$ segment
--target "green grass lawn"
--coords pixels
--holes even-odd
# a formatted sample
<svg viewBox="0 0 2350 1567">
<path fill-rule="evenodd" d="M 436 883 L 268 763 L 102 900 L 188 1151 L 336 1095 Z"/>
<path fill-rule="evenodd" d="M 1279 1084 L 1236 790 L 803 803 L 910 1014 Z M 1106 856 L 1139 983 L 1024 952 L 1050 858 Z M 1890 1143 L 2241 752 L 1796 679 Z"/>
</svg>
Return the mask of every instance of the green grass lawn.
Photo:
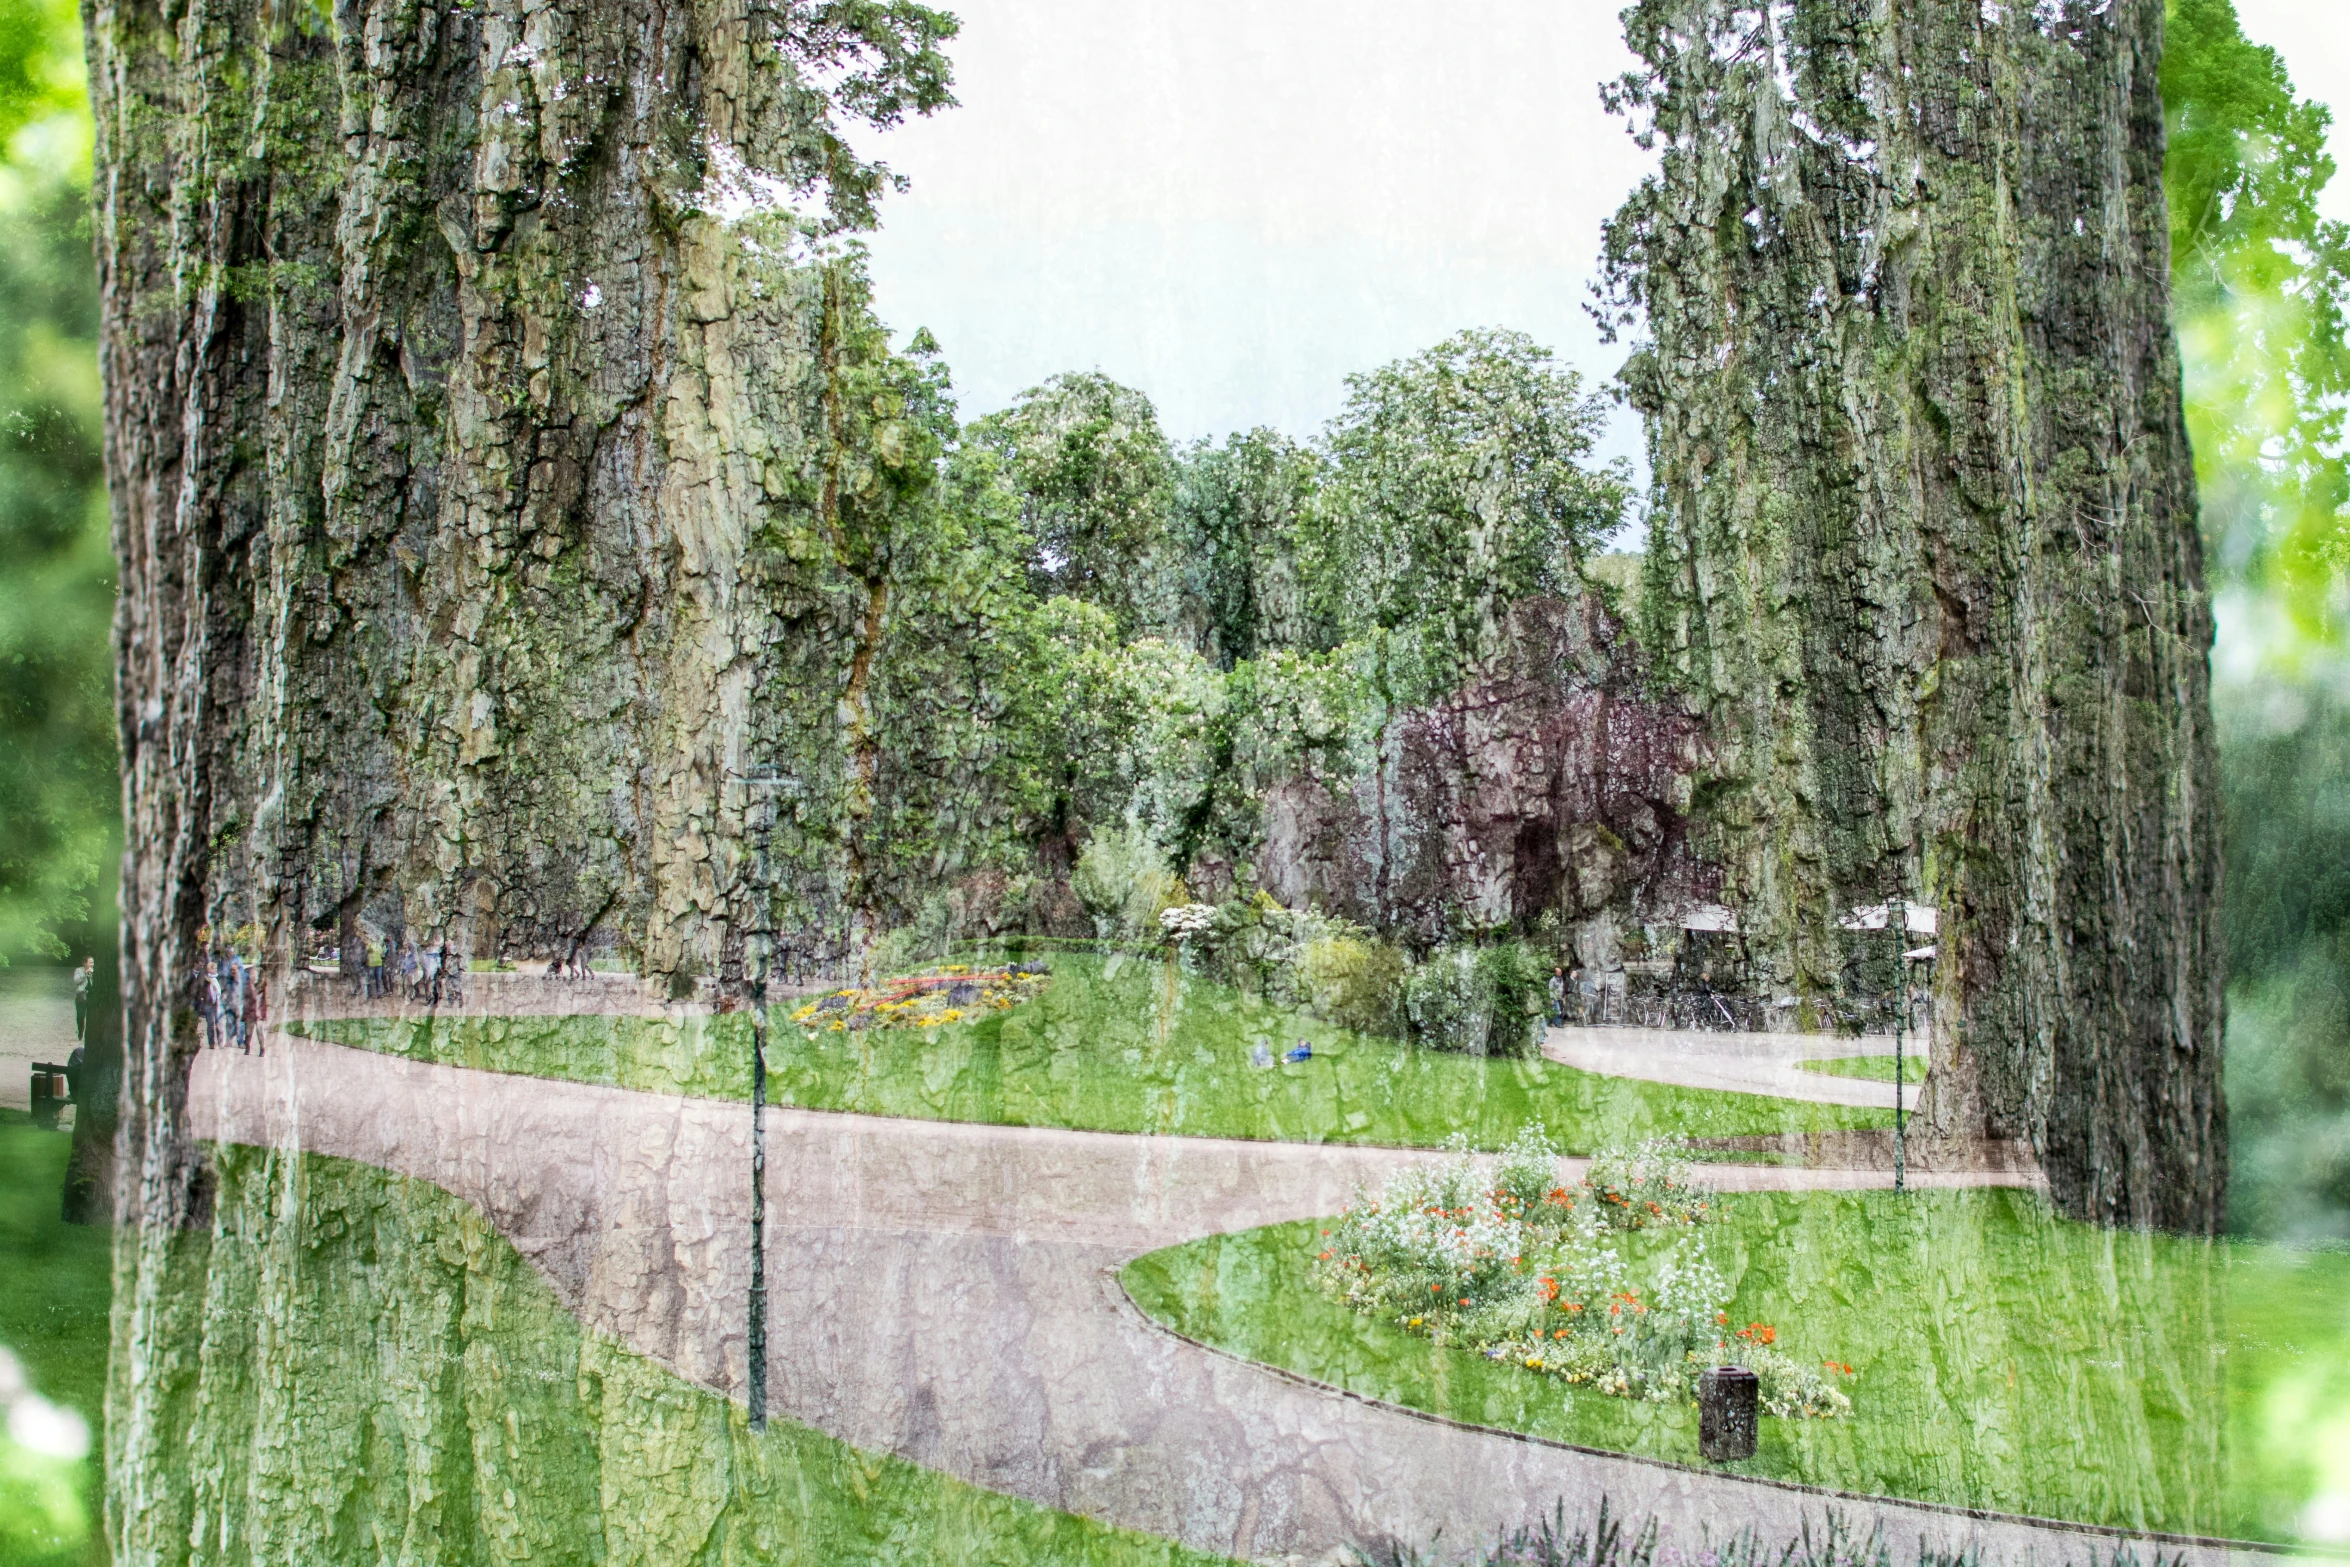
<svg viewBox="0 0 2350 1567">
<path fill-rule="evenodd" d="M 1825 1074 L 1887 1082 L 1895 1081 L 1895 1059 L 1891 1056 L 1866 1055 L 1843 1057 L 1809 1059 L 1800 1063 L 1802 1069 Z M 1922 1084 L 1927 1075 L 1928 1061 L 1913 1052 L 1902 1060 L 1902 1081 L 1911 1084 Z"/>
<path fill-rule="evenodd" d="M 2350 1497 L 2350 1255 L 2112 1232 L 2057 1219 L 2038 1196 L 2016 1191 L 1734 1195 L 1710 1236 L 1715 1259 L 1737 1288 L 1732 1320 L 1772 1322 L 1790 1353 L 1851 1363 L 1854 1414 L 1840 1420 L 1764 1420 L 1758 1456 L 1728 1469 L 1847 1490 L 2135 1528 L 2291 1542 L 2308 1507 L 2323 1495 Z M 1203 1240 L 1137 1259 L 1123 1277 L 1142 1309 L 1192 1338 L 1377 1398 L 1476 1423 L 1696 1465 L 1695 1408 L 1614 1400 L 1418 1337 L 1324 1300 L 1307 1277 L 1318 1228 L 1310 1222 Z"/>
<path fill-rule="evenodd" d="M 18 1358 L 33 1388 L 45 1398 L 80 1412 L 95 1437 L 102 1427 L 109 1334 L 111 1231 L 64 1224 L 58 1213 L 69 1135 L 35 1128 L 20 1111 L 0 1119 L 0 1341 Z M 101 1509 L 102 1471 L 96 1455 L 71 1467 L 42 1460 L 0 1437 L 0 1558 L 23 1567 L 106 1562 L 103 1538 L 94 1526 Z"/>
<path fill-rule="evenodd" d="M 973 1486 L 905 1460 L 863 1451 L 785 1419 L 754 1435 L 741 1409 L 577 1323 L 538 1273 L 469 1205 L 431 1185 L 342 1160 L 221 1148 L 216 1227 L 182 1241 L 153 1358 L 153 1394 L 168 1412 L 141 1441 L 142 1495 L 133 1544 L 157 1561 L 261 1561 L 314 1564 L 425 1560 L 461 1567 L 526 1560 L 542 1564 L 693 1563 L 703 1567 L 939 1562 L 1028 1567 L 1206 1567 L 1220 1558 Z"/>
<path fill-rule="evenodd" d="M 1493 1148 L 1537 1120 L 1570 1152 L 1666 1133 L 1718 1138 L 1891 1125 L 1892 1112 L 1608 1078 L 1552 1063 L 1450 1056 L 1346 1031 L 1147 960 L 1062 953 L 1045 993 L 1009 1012 L 933 1030 L 870 1029 L 846 1033 L 803 1030 L 778 1009 L 770 1047 L 770 1093 L 776 1102 L 817 1109 L 978 1123 L 1291 1141 L 1436 1146 L 1457 1131 Z M 748 1098 L 748 1020 L 733 1018 L 507 1018 L 442 1021 L 337 1020 L 308 1025 L 315 1037 L 421 1059 L 522 1074 L 704 1096 Z M 1262 1043 L 1276 1057 L 1302 1039 L 1311 1043 L 1314 1059 L 1294 1066 L 1251 1067 L 1251 1048 Z"/>
</svg>

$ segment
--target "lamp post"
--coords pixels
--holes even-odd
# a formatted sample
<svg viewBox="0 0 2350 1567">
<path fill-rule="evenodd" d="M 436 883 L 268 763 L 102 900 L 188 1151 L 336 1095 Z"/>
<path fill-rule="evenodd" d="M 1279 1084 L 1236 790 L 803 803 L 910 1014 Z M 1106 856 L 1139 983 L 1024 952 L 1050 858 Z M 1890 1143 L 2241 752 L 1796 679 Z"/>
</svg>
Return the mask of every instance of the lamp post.
<svg viewBox="0 0 2350 1567">
<path fill-rule="evenodd" d="M 766 1063 L 768 952 L 761 950 L 750 989 L 752 1053 L 752 1175 L 750 1257 L 751 1275 L 748 1300 L 747 1355 L 748 1366 L 747 1407 L 750 1430 L 760 1432 L 765 1427 L 767 1386 L 766 1341 L 767 1318 L 764 1255 L 764 1183 L 765 1159 L 764 1126 Z"/>
<path fill-rule="evenodd" d="M 1907 999 L 1905 942 L 1907 934 L 1907 915 L 1905 898 L 1897 891 L 1888 906 L 1888 924 L 1891 928 L 1895 954 L 1895 1005 L 1894 1010 L 1896 1115 L 1894 1153 L 1894 1190 L 1898 1195 L 1905 1190 L 1905 1106 L 1906 1062 L 1905 1043 Z"/>
<path fill-rule="evenodd" d="M 742 777 L 746 790 L 757 790 L 755 807 L 746 799 L 745 828 L 752 847 L 750 870 L 756 904 L 745 943 L 751 1013 L 752 1077 L 750 1267 L 746 1332 L 747 1383 L 746 1404 L 750 1430 L 764 1431 L 767 1399 L 767 1289 L 764 1251 L 766 1060 L 768 1036 L 767 996 L 773 950 L 768 849 L 777 810 L 777 793 L 798 793 L 798 781 L 768 770 Z"/>
</svg>

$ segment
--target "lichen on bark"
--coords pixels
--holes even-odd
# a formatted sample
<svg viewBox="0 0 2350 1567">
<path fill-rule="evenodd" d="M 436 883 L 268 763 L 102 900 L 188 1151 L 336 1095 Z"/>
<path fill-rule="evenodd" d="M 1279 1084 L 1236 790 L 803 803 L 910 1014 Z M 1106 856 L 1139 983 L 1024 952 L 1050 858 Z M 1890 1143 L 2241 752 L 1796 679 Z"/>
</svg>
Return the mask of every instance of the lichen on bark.
<svg viewBox="0 0 2350 1567">
<path fill-rule="evenodd" d="M 2215 921 L 2220 866 L 2207 672 L 2211 629 L 2168 303 L 2158 0 L 2050 0 L 2034 7 L 1955 0 L 1640 0 L 1625 15 L 1642 66 L 1614 90 L 1662 161 L 1608 229 L 1612 300 L 1648 324 L 1625 378 L 1647 421 L 1655 496 L 1643 598 L 1648 649 L 1713 731 L 1714 762 L 1697 795 L 1709 842 L 1773 984 L 1818 993 L 1831 986 L 1840 912 L 1897 895 L 1939 908 L 1941 1031 L 1922 1113 L 1934 1132 L 2030 1136 L 2064 1209 L 2110 1221 L 2210 1230 L 2222 1219 L 2227 1147 L 2219 1073 L 2224 970 Z"/>
</svg>

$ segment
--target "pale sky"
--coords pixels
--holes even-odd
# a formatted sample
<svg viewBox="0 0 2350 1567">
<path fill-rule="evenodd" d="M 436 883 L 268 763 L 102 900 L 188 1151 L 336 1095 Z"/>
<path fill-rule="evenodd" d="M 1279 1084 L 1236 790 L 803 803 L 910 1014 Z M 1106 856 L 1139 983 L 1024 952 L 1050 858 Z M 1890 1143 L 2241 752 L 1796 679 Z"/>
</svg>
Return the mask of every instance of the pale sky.
<svg viewBox="0 0 2350 1567">
<path fill-rule="evenodd" d="M 1304 437 L 1340 407 L 1342 379 L 1476 324 L 1523 328 L 1598 383 L 1622 362 L 1584 314 L 1602 223 L 1646 168 L 1646 158 L 1599 105 L 1597 83 L 1626 69 L 1615 0 L 1458 0 L 1447 6 L 1359 0 L 947 0 L 965 24 L 953 51 L 962 107 L 881 137 L 872 146 L 915 184 L 887 201 L 871 249 L 881 313 L 902 335 L 927 324 L 942 342 L 968 417 L 991 410 L 1057 370 L 1098 369 L 1151 395 L 1171 436 L 1216 435 L 1262 422 Z M 2302 92 L 2350 111 L 2350 0 L 2237 0 L 2248 34 L 2279 47 Z M 1636 456 L 1637 419 L 1619 412 L 1606 450 Z M 2332 188 L 2331 214 L 2350 219 L 2350 174 Z"/>
</svg>

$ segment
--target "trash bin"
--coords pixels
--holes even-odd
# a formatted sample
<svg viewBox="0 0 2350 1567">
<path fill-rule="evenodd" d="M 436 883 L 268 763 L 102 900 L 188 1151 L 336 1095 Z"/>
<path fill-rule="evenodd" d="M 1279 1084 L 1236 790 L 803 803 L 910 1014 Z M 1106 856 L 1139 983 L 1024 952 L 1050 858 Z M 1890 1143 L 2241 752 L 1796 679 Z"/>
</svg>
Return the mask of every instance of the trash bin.
<svg viewBox="0 0 2350 1567">
<path fill-rule="evenodd" d="M 36 1126 L 54 1130 L 58 1126 L 62 1108 L 71 1098 L 66 1066 L 59 1063 L 35 1062 L 31 1064 L 30 1107 L 32 1118 Z"/>
<path fill-rule="evenodd" d="M 1703 1370 L 1699 1376 L 1700 1446 L 1702 1457 L 1711 1462 L 1737 1461 L 1752 1457 L 1757 1446 L 1759 1405 L 1759 1380 L 1751 1370 L 1733 1365 Z"/>
</svg>

